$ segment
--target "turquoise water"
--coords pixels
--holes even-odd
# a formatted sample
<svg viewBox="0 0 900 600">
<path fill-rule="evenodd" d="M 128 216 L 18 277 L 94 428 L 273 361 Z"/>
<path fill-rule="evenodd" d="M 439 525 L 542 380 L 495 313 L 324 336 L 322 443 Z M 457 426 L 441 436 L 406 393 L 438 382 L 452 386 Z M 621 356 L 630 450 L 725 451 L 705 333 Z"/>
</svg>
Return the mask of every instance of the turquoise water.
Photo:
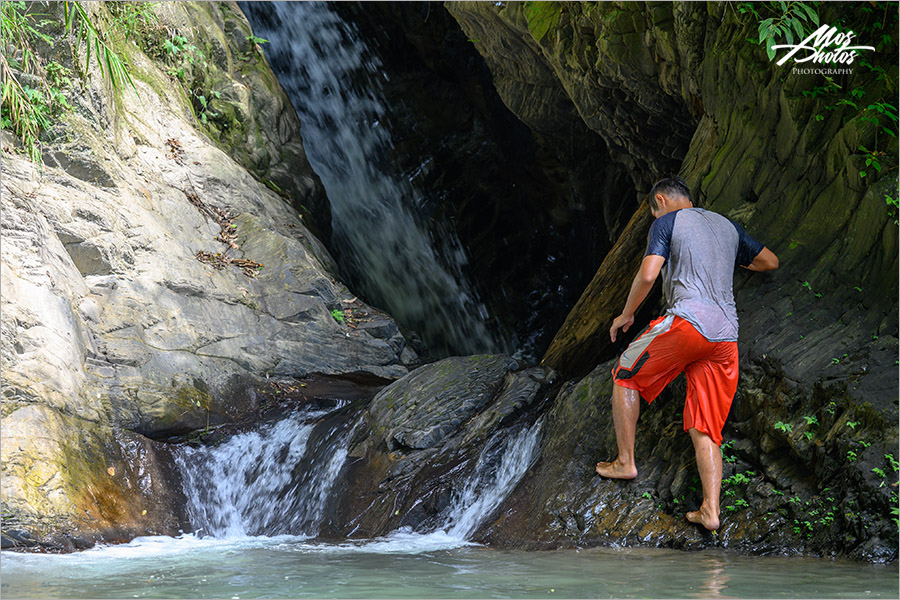
<svg viewBox="0 0 900 600">
<path fill-rule="evenodd" d="M 355 543 L 329 544 L 291 536 L 246 538 L 222 540 L 189 536 L 140 538 L 129 544 L 105 547 L 67 555 L 2 553 L 0 594 L 6 598 L 561 598 L 898 598 L 898 568 L 820 559 L 780 557 L 752 557 L 712 550 L 700 552 L 610 548 L 537 552 L 501 551 L 470 544 L 442 532 L 425 535 L 399 531 L 386 538 Z"/>
</svg>

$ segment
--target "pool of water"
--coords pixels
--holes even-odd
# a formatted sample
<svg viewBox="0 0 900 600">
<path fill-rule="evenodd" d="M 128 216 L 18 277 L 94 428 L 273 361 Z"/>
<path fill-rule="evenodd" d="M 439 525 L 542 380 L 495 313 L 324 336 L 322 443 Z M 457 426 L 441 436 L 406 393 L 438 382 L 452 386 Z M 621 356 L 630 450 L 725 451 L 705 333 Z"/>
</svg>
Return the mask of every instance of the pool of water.
<svg viewBox="0 0 900 600">
<path fill-rule="evenodd" d="M 466 543 L 443 532 L 426 535 L 400 531 L 381 539 L 336 544 L 289 536 L 229 539 L 148 537 L 136 539 L 131 544 L 101 547 L 65 556 L 2 552 L 0 592 L 3 598 L 541 598 L 898 598 L 898 565 L 881 566 L 820 559 L 788 557 L 749 557 L 722 551 L 685 552 L 670 550 L 604 548 L 537 552 L 501 551 Z"/>
</svg>

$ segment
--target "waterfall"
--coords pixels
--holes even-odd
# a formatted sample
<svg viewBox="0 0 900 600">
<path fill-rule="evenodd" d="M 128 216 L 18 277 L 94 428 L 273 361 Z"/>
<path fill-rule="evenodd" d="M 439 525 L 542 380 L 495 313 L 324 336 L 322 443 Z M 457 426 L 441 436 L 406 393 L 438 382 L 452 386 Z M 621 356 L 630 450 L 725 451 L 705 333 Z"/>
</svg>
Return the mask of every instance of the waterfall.
<svg viewBox="0 0 900 600">
<path fill-rule="evenodd" d="M 503 441 L 500 452 L 493 450 L 490 442 L 481 453 L 472 474 L 460 493 L 456 495 L 449 508 L 442 528 L 452 537 L 460 539 L 468 539 L 478 528 L 500 505 L 523 477 L 537 456 L 539 445 L 542 420 L 529 427 L 524 427 L 514 435 L 507 435 Z M 495 457 L 499 454 L 499 460 Z"/>
<path fill-rule="evenodd" d="M 289 534 L 314 537 L 348 453 L 348 445 L 354 429 L 321 421 L 326 411 L 295 413 L 279 422 L 265 425 L 258 431 L 237 434 L 215 447 L 191 448 L 185 446 L 175 453 L 175 461 L 181 473 L 190 522 L 197 533 L 218 538 L 236 538 L 259 535 Z M 441 524 L 435 533 L 443 540 L 466 541 L 499 506 L 521 479 L 536 458 L 539 446 L 541 425 L 540 420 L 533 425 L 495 436 L 481 452 L 471 474 L 440 519 Z M 394 533 L 401 536 L 412 533 L 407 529 Z"/>
<path fill-rule="evenodd" d="M 487 312 L 463 274 L 466 256 L 453 230 L 441 226 L 442 242 L 435 241 L 417 215 L 423 208 L 423 196 L 408 180 L 392 171 L 390 153 L 393 141 L 382 121 L 390 109 L 381 92 L 381 81 L 387 77 L 377 56 L 370 51 L 353 25 L 345 22 L 323 2 L 241 3 L 257 34 L 269 41 L 264 49 L 279 80 L 291 99 L 301 121 L 304 146 L 312 166 L 323 182 L 332 207 L 333 244 L 343 275 L 370 302 L 384 308 L 402 323 L 420 334 L 435 356 L 503 351 L 486 326 Z M 423 160 L 422 169 L 436 168 L 430 157 Z"/>
<path fill-rule="evenodd" d="M 326 412 L 298 412 L 279 422 L 266 425 L 258 431 L 238 434 L 215 447 L 196 448 L 184 447 L 174 457 L 183 479 L 183 490 L 188 502 L 188 513 L 194 529 L 200 534 L 223 538 L 279 533 L 311 536 L 315 535 L 332 488 L 346 459 L 351 432 L 339 427 L 316 427 L 315 421 Z"/>
</svg>

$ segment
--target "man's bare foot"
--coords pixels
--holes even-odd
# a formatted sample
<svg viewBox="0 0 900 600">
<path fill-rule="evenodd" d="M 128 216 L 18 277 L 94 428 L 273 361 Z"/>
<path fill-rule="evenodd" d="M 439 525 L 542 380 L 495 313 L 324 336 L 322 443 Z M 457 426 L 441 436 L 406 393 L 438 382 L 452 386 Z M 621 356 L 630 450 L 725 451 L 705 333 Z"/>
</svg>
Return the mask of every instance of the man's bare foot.
<svg viewBox="0 0 900 600">
<path fill-rule="evenodd" d="M 708 530 L 713 531 L 717 530 L 719 526 L 719 520 L 717 516 L 713 516 L 709 513 L 701 506 L 700 510 L 687 512 L 686 515 L 687 520 L 693 523 L 700 524 Z"/>
<path fill-rule="evenodd" d="M 596 466 L 596 472 L 603 477 L 619 479 L 634 479 L 637 475 L 637 470 L 635 464 L 627 465 L 623 464 L 617 460 L 609 462 L 598 462 Z"/>
</svg>

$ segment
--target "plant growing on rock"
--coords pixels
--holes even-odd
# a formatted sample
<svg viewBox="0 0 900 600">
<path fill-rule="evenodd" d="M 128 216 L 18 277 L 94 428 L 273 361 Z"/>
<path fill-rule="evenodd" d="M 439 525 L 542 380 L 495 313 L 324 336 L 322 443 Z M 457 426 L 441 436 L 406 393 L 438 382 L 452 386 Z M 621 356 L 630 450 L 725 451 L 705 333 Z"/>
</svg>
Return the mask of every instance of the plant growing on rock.
<svg viewBox="0 0 900 600">
<path fill-rule="evenodd" d="M 893 220 L 895 224 L 898 224 L 898 208 L 900 208 L 900 193 L 896 193 L 892 195 L 886 192 L 885 197 L 885 202 L 889 215 Z"/>
<path fill-rule="evenodd" d="M 26 153 L 36 163 L 40 162 L 41 151 L 38 140 L 40 133 L 49 126 L 49 115 L 52 110 L 52 94 L 48 93 L 42 61 L 33 50 L 31 43 L 36 38 L 52 45 L 52 38 L 40 30 L 52 21 L 45 19 L 35 20 L 39 15 L 26 14 L 25 2 L 2 2 L 0 6 L 0 24 L 5 38 L 0 55 L 0 71 L 2 75 L 2 114 L 0 120 L 3 129 L 11 130 L 22 142 Z M 27 83 L 20 82 L 20 78 L 29 82 L 38 82 L 38 87 L 32 87 Z M 7 53 L 7 47 L 15 49 L 11 55 Z"/>
<path fill-rule="evenodd" d="M 170 38 L 163 41 L 162 46 L 166 57 L 173 66 L 166 72 L 171 76 L 180 80 L 184 80 L 188 66 L 192 66 L 205 60 L 205 55 L 194 45 L 188 42 L 186 37 L 175 32 L 173 32 Z"/>
<path fill-rule="evenodd" d="M 739 13 L 753 15 L 758 21 L 758 44 L 765 44 L 766 52 L 770 62 L 775 56 L 776 52 L 774 46 L 779 38 L 786 38 L 788 44 L 794 44 L 794 32 L 799 40 L 804 39 L 812 30 L 811 25 L 819 26 L 819 17 L 811 3 L 801 2 L 787 2 L 781 1 L 760 3 L 743 2 L 738 7 Z M 761 18 L 760 11 L 773 15 L 767 18 Z"/>
<path fill-rule="evenodd" d="M 66 33 L 72 33 L 76 31 L 79 42 L 85 42 L 86 52 L 85 71 L 87 71 L 93 50 L 94 56 L 99 69 L 117 90 L 126 83 L 133 89 L 135 89 L 133 81 L 117 53 L 111 49 L 100 32 L 79 2 L 64 2 L 64 12 Z"/>
<path fill-rule="evenodd" d="M 126 42 L 131 41 L 139 45 L 138 42 L 144 42 L 150 33 L 160 28 L 159 20 L 154 10 L 159 2 L 136 2 L 121 1 L 106 3 L 113 18 L 112 29 L 121 35 Z"/>
<path fill-rule="evenodd" d="M 25 2 L 2 2 L 0 6 L 0 19 L 5 38 L 0 59 L 0 84 L 2 88 L 2 114 L 0 120 L 3 128 L 12 131 L 22 142 L 25 152 L 34 163 L 41 162 L 40 134 L 51 126 L 51 117 L 71 108 L 63 91 L 71 86 L 70 70 L 55 62 L 46 63 L 33 50 L 32 41 L 39 40 L 53 47 L 54 39 L 42 30 L 55 22 L 46 15 L 27 13 Z M 63 2 L 63 17 L 66 34 L 75 34 L 78 44 L 85 43 L 85 72 L 90 65 L 92 53 L 100 71 L 117 90 L 126 84 L 134 90 L 134 83 L 117 53 L 113 51 L 79 2 Z M 7 46 L 14 49 L 12 53 L 7 53 Z"/>
<path fill-rule="evenodd" d="M 723 442 L 720 447 L 720 451 L 722 456 L 723 462 L 730 464 L 736 462 L 736 456 L 732 454 L 726 454 L 724 450 L 733 448 L 734 441 L 729 441 L 727 442 Z"/>
</svg>

